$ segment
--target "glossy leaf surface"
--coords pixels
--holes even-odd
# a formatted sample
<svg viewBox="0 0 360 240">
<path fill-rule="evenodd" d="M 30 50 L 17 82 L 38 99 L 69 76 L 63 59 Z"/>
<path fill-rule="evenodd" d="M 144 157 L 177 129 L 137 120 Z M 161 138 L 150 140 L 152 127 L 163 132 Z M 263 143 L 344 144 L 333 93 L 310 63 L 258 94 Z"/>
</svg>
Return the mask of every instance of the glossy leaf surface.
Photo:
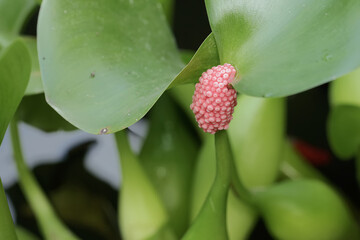
<svg viewBox="0 0 360 240">
<path fill-rule="evenodd" d="M 0 180 L 0 239 L 13 240 L 17 240 L 17 238 L 12 218 L 8 207 L 7 200 L 2 184 L 1 179 Z"/>
<path fill-rule="evenodd" d="M 36 5 L 35 0 L 0 0 L 0 43 L 7 43 L 19 34 L 30 13 L 32 12 Z"/>
<path fill-rule="evenodd" d="M 173 21 L 174 9 L 174 0 L 158 0 L 158 1 L 162 6 L 163 11 L 170 25 L 171 25 Z"/>
<path fill-rule="evenodd" d="M 190 108 L 190 104 L 192 103 L 192 95 L 194 94 L 195 86 L 194 84 L 183 84 L 185 85 L 178 86 L 171 89 L 169 91 L 174 98 L 181 107 L 184 112 L 187 116 L 190 121 L 192 122 L 195 129 L 200 137 L 202 138 L 206 135 L 202 129 L 198 127 L 198 124 L 195 118 L 194 114 Z"/>
<path fill-rule="evenodd" d="M 171 98 L 169 94 L 164 94 L 149 113 L 150 117 L 150 129 L 140 154 L 139 159 L 159 194 L 169 214 L 170 224 L 176 232 L 179 238 L 183 235 L 189 224 L 190 193 L 193 175 L 193 170 L 198 150 L 199 143 L 187 124 L 188 122 L 181 114 L 182 112 Z"/>
<path fill-rule="evenodd" d="M 198 124 L 192 111 L 190 108 L 190 106 L 192 102 L 192 97 L 194 93 L 195 89 L 195 84 L 191 83 L 187 83 L 189 84 L 176 85 L 178 86 L 172 88 L 168 90 L 173 97 L 181 108 L 182 108 L 184 112 L 188 117 L 193 124 L 199 136 L 201 137 L 205 136 L 205 133 L 198 126 Z M 194 52 L 193 52 L 186 50 L 185 51 L 181 51 L 181 55 L 182 59 L 185 64 L 188 64 L 183 70 L 184 71 L 191 71 L 191 65 L 187 63 L 189 63 L 194 56 Z M 194 76 L 192 77 L 195 82 L 198 81 L 197 77 L 198 77 L 196 71 L 194 71 L 193 74 L 194 75 L 190 74 L 187 76 Z M 186 70 L 189 66 L 190 69 Z M 181 77 L 181 74 L 177 75 Z"/>
<path fill-rule="evenodd" d="M 219 57 L 217 49 L 215 40 L 213 34 L 210 34 L 204 41 L 194 55 L 190 61 L 180 73 L 176 77 L 170 87 L 182 84 L 189 83 L 194 83 L 198 82 L 200 77 L 202 73 L 211 68 L 215 66 L 219 65 Z"/>
<path fill-rule="evenodd" d="M 39 59 L 46 98 L 49 104 L 67 120 L 78 128 L 94 134 L 115 132 L 125 128 L 139 120 L 153 105 L 170 84 L 173 79 L 183 66 L 173 38 L 159 3 L 154 0 L 126 1 L 105 0 L 101 1 L 91 0 L 73 0 L 57 1 L 45 0 L 42 4 L 39 17 L 38 32 Z"/>
<path fill-rule="evenodd" d="M 360 14 L 360 2 L 356 0 L 324 0 L 314 1 L 310 0 L 294 1 L 282 0 L 278 1 L 258 0 L 251 1 L 217 0 L 205 0 L 210 23 L 220 55 L 220 62 L 233 64 L 237 70 L 237 74 L 234 84 L 237 90 L 248 95 L 267 97 L 275 97 L 289 95 L 303 91 L 334 79 L 354 69 L 360 65 Z"/>
<path fill-rule="evenodd" d="M 18 106 L 24 94 L 27 85 L 29 80 L 31 63 L 30 57 L 27 49 L 24 43 L 19 40 L 18 39 L 0 53 L 0 144 L 4 135 L 8 125 Z"/>
<path fill-rule="evenodd" d="M 297 180 L 293 181 L 288 181 L 275 185 L 264 191 L 257 194 L 256 198 L 268 228 L 275 238 L 281 240 L 301 240 L 305 239 L 310 240 L 327 240 L 350 239 L 356 239 L 357 234 L 353 224 L 353 219 L 343 200 L 339 196 L 338 194 L 327 185 L 319 181 L 311 180 Z"/>
<path fill-rule="evenodd" d="M 259 98 L 242 95 L 238 97 L 238 106 L 236 106 L 233 116 L 234 118 L 231 122 L 229 128 L 229 134 L 235 159 L 235 163 L 241 180 L 246 187 L 251 188 L 267 186 L 275 180 L 279 171 L 281 156 L 283 149 L 285 125 L 285 99 L 280 98 L 276 99 L 269 99 Z"/>
<path fill-rule="evenodd" d="M 28 95 L 41 93 L 43 92 L 43 88 L 41 79 L 40 68 L 39 64 L 36 39 L 32 37 L 25 37 L 23 38 L 28 48 L 30 54 L 31 60 L 31 73 L 30 78 L 25 94 Z"/>
</svg>

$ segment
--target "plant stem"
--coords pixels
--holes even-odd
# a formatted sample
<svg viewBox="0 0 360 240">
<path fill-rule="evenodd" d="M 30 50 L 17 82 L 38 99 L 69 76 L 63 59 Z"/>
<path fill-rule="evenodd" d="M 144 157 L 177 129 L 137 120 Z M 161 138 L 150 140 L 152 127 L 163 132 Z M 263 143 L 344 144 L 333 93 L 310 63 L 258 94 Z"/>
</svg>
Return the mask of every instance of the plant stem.
<svg viewBox="0 0 360 240">
<path fill-rule="evenodd" d="M 251 206 L 255 206 L 254 205 L 251 193 L 246 188 L 242 183 L 238 175 L 234 161 L 232 163 L 232 186 L 231 184 L 232 189 L 238 198 L 239 198 Z"/>
<path fill-rule="evenodd" d="M 226 219 L 227 200 L 231 181 L 231 162 L 232 154 L 229 150 L 229 144 L 226 131 L 220 131 L 215 134 L 216 165 L 216 174 L 215 179 L 204 203 L 203 204 L 201 209 L 191 226 L 182 239 L 183 240 L 214 239 L 212 240 L 225 240 L 229 239 L 227 230 Z"/>
<path fill-rule="evenodd" d="M 310 164 L 300 155 L 295 150 L 290 141 L 287 140 L 284 144 L 283 158 L 281 168 L 281 170 L 284 176 L 291 179 L 295 179 L 301 177 L 315 179 L 325 182 L 329 181 L 315 168 Z"/>
<path fill-rule="evenodd" d="M 251 194 L 241 182 L 237 172 L 235 163 L 230 143 L 228 136 L 227 131 L 220 131 L 216 133 L 215 138 L 216 154 L 218 159 L 217 164 L 218 173 L 220 174 L 222 173 L 218 171 L 224 171 L 225 166 L 222 165 L 227 164 L 226 168 L 231 172 L 228 174 L 231 178 L 231 186 L 236 195 L 250 205 L 252 205 L 252 198 Z"/>
<path fill-rule="evenodd" d="M 45 239 L 54 240 L 60 239 L 69 240 L 78 239 L 74 234 L 70 232 L 57 216 L 54 210 L 48 200 L 45 194 L 39 186 L 35 178 L 31 172 L 28 168 L 24 160 L 21 147 L 16 117 L 14 117 L 10 124 L 10 128 L 12 143 L 14 157 L 18 172 L 19 178 L 19 183 L 22 190 L 25 196 L 34 212 L 39 224 L 39 226 Z"/>
<path fill-rule="evenodd" d="M 215 144 L 217 164 L 217 173 L 216 177 L 221 179 L 224 185 L 225 183 L 230 184 L 232 170 L 231 170 L 233 158 L 229 143 L 229 140 L 226 131 L 220 131 L 215 134 Z"/>
</svg>

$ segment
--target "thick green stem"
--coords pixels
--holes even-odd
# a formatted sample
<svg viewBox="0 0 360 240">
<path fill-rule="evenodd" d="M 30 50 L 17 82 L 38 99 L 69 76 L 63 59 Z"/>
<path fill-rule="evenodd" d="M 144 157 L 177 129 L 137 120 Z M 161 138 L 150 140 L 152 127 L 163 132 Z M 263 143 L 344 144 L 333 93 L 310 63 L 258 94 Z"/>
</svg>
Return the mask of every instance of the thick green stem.
<svg viewBox="0 0 360 240">
<path fill-rule="evenodd" d="M 215 138 L 215 142 L 217 159 L 217 168 L 218 174 L 225 175 L 224 171 L 226 168 L 228 172 L 225 174 L 231 178 L 231 186 L 236 195 L 248 204 L 252 205 L 252 198 L 250 193 L 241 182 L 237 172 L 235 163 L 231 147 L 228 136 L 227 131 L 221 131 L 216 133 Z"/>
<path fill-rule="evenodd" d="M 215 145 L 216 153 L 217 165 L 217 169 L 216 178 L 220 178 L 222 183 L 225 184 L 229 185 L 230 183 L 232 170 L 231 170 L 233 158 L 228 137 L 226 131 L 220 131 L 215 134 Z"/>
<path fill-rule="evenodd" d="M 121 167 L 120 171 L 121 171 L 123 179 L 127 179 L 130 172 L 128 171 L 123 171 L 128 169 L 126 168 L 132 169 L 134 164 L 137 165 L 136 157 L 134 153 L 132 152 L 128 139 L 126 131 L 128 131 L 126 129 L 115 133 L 115 137 L 119 154 L 120 156 L 121 161 L 119 162 Z"/>
<path fill-rule="evenodd" d="M 205 202 L 190 228 L 186 233 L 182 240 L 194 240 L 203 239 L 224 240 L 228 239 L 226 220 L 227 199 L 231 180 L 231 162 L 232 154 L 229 150 L 229 143 L 226 131 L 221 131 L 216 133 L 215 138 L 216 160 L 216 176 L 213 184 Z"/>
<path fill-rule="evenodd" d="M 237 196 L 239 198 L 245 202 L 249 205 L 252 206 L 254 205 L 251 193 L 250 193 L 242 183 L 240 180 L 240 179 L 236 170 L 236 167 L 234 162 L 232 162 L 232 179 L 231 181 L 232 185 L 232 189 Z"/>
<path fill-rule="evenodd" d="M 34 212 L 39 224 L 39 226 L 45 238 L 51 240 L 56 240 L 60 239 L 69 240 L 78 239 L 74 234 L 70 232 L 57 216 L 54 210 L 48 200 L 46 196 L 40 187 L 35 178 L 31 172 L 28 168 L 24 160 L 22 152 L 18 130 L 17 122 L 15 116 L 10 125 L 11 136 L 12 140 L 13 152 L 15 160 L 16 165 L 18 170 L 19 179 L 19 183 L 22 190 L 31 207 Z"/>
</svg>

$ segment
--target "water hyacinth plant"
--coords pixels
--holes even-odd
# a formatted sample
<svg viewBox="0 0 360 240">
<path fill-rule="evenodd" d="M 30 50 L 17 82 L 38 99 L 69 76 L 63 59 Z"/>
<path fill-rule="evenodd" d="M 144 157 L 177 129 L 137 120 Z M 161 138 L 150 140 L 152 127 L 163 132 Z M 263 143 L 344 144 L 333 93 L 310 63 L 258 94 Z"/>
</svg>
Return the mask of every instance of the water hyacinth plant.
<svg viewBox="0 0 360 240">
<path fill-rule="evenodd" d="M 56 239 L 204 240 L 280 239 L 285 240 L 360 240 L 359 193 L 360 168 L 360 0 L 297 0 L 207 0 L 203 1 L 137 0 L 0 0 L 0 144 L 8 128 L 12 139 L 13 157 L 19 174 L 18 183 L 28 205 L 15 211 L 26 209 L 29 216 L 36 220 L 32 227 L 23 226 L 21 218 L 13 223 L 8 206 L 4 189 L 0 180 L 0 240 L 33 239 Z M 24 122 L 45 132 L 81 130 L 91 134 L 108 135 L 117 145 L 122 186 L 116 190 L 117 210 L 102 204 L 112 202 L 104 192 L 109 187 L 95 179 L 79 188 L 75 179 L 55 194 L 45 187 L 43 179 L 28 167 L 22 148 L 19 122 Z M 206 8 L 206 23 L 201 28 L 209 30 L 195 49 L 184 49 L 181 45 L 183 40 L 192 41 L 196 38 L 190 34 L 178 36 L 177 27 L 185 24 L 188 12 L 181 8 L 187 4 Z M 129 144 L 129 135 L 134 133 L 128 127 L 144 118 L 150 123 L 138 153 Z M 91 216 L 97 206 L 110 218 L 115 219 L 115 223 Z M 346 189 L 336 177 L 342 172 L 348 177 L 347 182 L 354 184 Z M 194 10 L 194 23 L 200 18 L 199 9 Z M 77 203 L 72 210 L 60 207 Z M 81 208 L 91 203 L 91 207 L 80 213 Z M 104 195 L 95 193 L 95 188 L 103 190 Z M 82 175 L 78 170 L 69 175 Z M 82 188 L 90 188 L 85 194 Z"/>
</svg>

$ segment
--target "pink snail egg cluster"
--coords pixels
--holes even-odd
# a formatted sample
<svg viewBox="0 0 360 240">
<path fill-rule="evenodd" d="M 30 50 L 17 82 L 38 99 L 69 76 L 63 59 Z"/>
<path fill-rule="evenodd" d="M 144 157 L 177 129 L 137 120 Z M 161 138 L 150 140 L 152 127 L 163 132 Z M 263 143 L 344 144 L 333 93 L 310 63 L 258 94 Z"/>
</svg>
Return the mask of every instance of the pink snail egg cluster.
<svg viewBox="0 0 360 240">
<path fill-rule="evenodd" d="M 199 83 L 197 83 L 190 107 L 194 113 L 200 128 L 209 133 L 214 134 L 219 130 L 227 129 L 233 117 L 232 115 L 237 102 L 236 98 L 237 96 L 236 91 L 232 88 L 230 84 L 234 79 L 236 72 L 235 68 L 229 64 L 224 64 L 212 68 L 203 73 L 199 80 Z"/>
</svg>

